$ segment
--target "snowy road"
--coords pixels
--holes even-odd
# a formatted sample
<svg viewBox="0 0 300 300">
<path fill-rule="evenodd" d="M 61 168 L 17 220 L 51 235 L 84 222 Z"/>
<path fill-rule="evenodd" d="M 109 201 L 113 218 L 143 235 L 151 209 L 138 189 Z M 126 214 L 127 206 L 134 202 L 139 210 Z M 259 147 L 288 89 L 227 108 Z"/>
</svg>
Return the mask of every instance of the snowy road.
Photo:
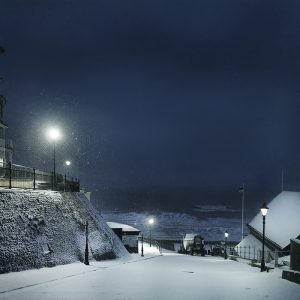
<svg viewBox="0 0 300 300">
<path fill-rule="evenodd" d="M 148 257 L 142 260 L 139 256 L 134 256 L 132 261 L 127 262 L 121 261 L 92 262 L 90 267 L 82 264 L 74 264 L 47 269 L 35 270 L 0 275 L 0 299 L 40 299 L 70 299 L 74 300 L 79 299 L 89 300 L 93 299 L 116 300 L 125 300 L 164 299 L 170 300 L 211 299 L 233 300 L 238 299 L 280 299 L 299 300 L 300 285 L 281 279 L 281 270 L 261 274 L 258 268 L 252 268 L 247 265 L 232 261 L 226 261 L 222 258 L 206 257 L 194 257 L 167 253 L 162 256 Z"/>
</svg>

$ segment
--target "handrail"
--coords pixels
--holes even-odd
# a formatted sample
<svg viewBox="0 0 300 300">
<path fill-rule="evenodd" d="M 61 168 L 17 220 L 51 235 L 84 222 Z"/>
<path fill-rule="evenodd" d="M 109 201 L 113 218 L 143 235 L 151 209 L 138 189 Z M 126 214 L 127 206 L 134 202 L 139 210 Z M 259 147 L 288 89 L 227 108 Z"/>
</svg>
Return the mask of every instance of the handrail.
<svg viewBox="0 0 300 300">
<path fill-rule="evenodd" d="M 48 190 L 65 191 L 80 192 L 80 184 L 79 179 L 71 177 L 57 173 L 53 177 L 53 172 L 47 172 L 39 170 L 25 166 L 14 164 L 7 163 L 0 167 L 0 187 L 9 188 L 9 189 L 14 188 L 29 189 Z"/>
<path fill-rule="evenodd" d="M 151 239 L 151 245 L 155 246 L 158 249 L 160 254 L 162 254 L 162 249 L 158 241 L 152 238 Z M 150 244 L 150 238 L 144 237 L 143 238 L 143 242 L 149 244 Z M 142 240 L 141 236 L 137 238 L 139 239 L 137 240 L 141 241 Z"/>
</svg>

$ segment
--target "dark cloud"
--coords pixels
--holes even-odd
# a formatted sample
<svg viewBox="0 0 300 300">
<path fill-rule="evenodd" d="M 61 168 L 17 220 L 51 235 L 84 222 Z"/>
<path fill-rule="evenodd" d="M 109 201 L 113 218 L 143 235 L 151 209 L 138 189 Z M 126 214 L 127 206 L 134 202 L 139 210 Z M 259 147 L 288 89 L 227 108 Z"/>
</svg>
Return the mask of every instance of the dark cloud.
<svg viewBox="0 0 300 300">
<path fill-rule="evenodd" d="M 6 79 L 2 89 L 8 99 L 7 118 L 11 135 L 15 141 L 15 160 L 19 163 L 34 164 L 41 168 L 51 167 L 43 134 L 44 123 L 58 122 L 64 129 L 66 138 L 60 149 L 60 158 L 73 157 L 77 173 L 88 188 L 97 189 L 128 187 L 168 189 L 168 197 L 163 198 L 179 201 L 170 190 L 188 186 L 194 193 L 191 199 L 217 200 L 222 196 L 229 202 L 240 197 L 234 193 L 237 186 L 244 180 L 253 190 L 252 199 L 259 202 L 277 192 L 280 185 L 280 170 L 285 167 L 287 174 L 287 184 L 297 190 L 300 177 L 296 171 L 299 167 L 298 154 L 300 146 L 298 141 L 299 117 L 299 69 L 300 65 L 299 4 L 293 1 L 148 1 L 22 1 L 1 1 L 0 43 L 6 50 L 0 60 L 1 72 Z M 160 192 L 151 197 L 153 202 L 163 201 Z"/>
</svg>

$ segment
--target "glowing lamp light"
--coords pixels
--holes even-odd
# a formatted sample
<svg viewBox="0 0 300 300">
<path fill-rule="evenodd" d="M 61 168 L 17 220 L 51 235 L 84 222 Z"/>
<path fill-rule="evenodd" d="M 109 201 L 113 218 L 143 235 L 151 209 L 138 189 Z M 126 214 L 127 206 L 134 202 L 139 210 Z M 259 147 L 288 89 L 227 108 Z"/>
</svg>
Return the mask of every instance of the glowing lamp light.
<svg viewBox="0 0 300 300">
<path fill-rule="evenodd" d="M 154 224 L 154 220 L 155 219 L 151 218 L 148 220 L 148 222 L 150 225 Z"/>
<path fill-rule="evenodd" d="M 265 203 L 264 203 L 260 210 L 261 210 L 261 212 L 262 216 L 266 216 L 269 208 L 267 207 Z"/>
<path fill-rule="evenodd" d="M 227 237 L 228 239 L 229 233 L 228 235 L 227 229 L 224 234 L 226 239 Z"/>
<path fill-rule="evenodd" d="M 66 160 L 68 161 L 65 162 L 66 166 L 70 166 L 71 165 L 71 161 Z"/>
<path fill-rule="evenodd" d="M 50 128 L 48 131 L 48 136 L 52 141 L 56 141 L 60 139 L 61 135 L 60 131 L 56 128 Z"/>
</svg>

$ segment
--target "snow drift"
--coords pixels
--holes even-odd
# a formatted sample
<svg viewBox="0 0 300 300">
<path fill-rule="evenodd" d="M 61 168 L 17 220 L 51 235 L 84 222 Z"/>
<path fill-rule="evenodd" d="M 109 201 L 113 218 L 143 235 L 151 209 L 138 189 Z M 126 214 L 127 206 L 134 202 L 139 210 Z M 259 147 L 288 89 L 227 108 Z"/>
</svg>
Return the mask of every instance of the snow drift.
<svg viewBox="0 0 300 300">
<path fill-rule="evenodd" d="M 128 254 L 122 243 L 109 227 L 87 199 L 83 193 L 64 193 L 49 191 L 15 190 L 0 190 L 0 273 L 23 270 L 33 268 L 49 267 L 61 264 L 65 264 L 77 261 L 83 261 L 85 246 L 85 222 L 89 221 L 89 251 L 90 259 L 97 260 L 120 257 L 126 257 Z"/>
</svg>

